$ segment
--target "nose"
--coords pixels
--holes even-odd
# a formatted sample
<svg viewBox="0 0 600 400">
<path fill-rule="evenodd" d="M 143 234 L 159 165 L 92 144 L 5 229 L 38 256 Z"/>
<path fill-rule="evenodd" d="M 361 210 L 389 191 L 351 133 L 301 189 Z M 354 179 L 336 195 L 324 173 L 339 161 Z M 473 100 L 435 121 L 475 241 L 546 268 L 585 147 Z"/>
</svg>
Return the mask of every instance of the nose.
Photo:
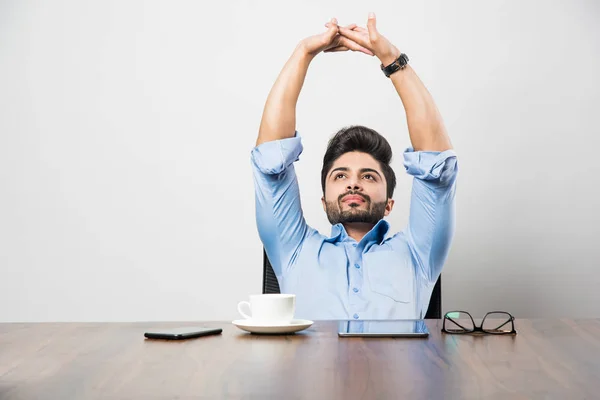
<svg viewBox="0 0 600 400">
<path fill-rule="evenodd" d="M 348 182 L 347 189 L 350 190 L 356 191 L 360 191 L 362 190 L 362 186 L 360 185 L 360 181 L 355 178 L 351 178 L 353 179 Z"/>
</svg>

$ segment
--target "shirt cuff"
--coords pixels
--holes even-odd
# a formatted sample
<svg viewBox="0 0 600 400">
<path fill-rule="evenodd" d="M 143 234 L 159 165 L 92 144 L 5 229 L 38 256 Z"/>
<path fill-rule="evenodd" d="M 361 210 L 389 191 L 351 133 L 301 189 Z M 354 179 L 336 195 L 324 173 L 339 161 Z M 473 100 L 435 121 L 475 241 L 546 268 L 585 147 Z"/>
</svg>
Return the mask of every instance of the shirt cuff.
<svg viewBox="0 0 600 400">
<path fill-rule="evenodd" d="M 261 173 L 272 175 L 281 173 L 294 162 L 299 160 L 299 155 L 303 152 L 303 147 L 301 142 L 301 138 L 298 134 L 298 131 L 295 131 L 294 137 L 265 142 L 252 149 L 251 154 L 251 160 Z"/>
<path fill-rule="evenodd" d="M 451 180 L 456 173 L 458 168 L 457 163 L 457 157 L 455 152 L 451 149 L 442 152 L 436 151 L 414 151 L 414 148 L 410 147 L 404 151 L 404 165 L 408 174 L 412 175 L 416 178 L 428 181 L 439 181 L 446 182 Z"/>
</svg>

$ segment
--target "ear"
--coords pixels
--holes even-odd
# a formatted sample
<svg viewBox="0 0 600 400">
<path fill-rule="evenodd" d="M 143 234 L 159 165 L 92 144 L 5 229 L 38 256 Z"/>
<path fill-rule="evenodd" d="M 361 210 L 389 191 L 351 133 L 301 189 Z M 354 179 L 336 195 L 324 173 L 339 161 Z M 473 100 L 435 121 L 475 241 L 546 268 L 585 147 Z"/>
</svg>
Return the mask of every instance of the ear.
<svg viewBox="0 0 600 400">
<path fill-rule="evenodd" d="M 388 216 L 391 212 L 393 208 L 395 201 L 392 199 L 388 199 L 385 210 L 384 216 Z"/>
<path fill-rule="evenodd" d="M 326 211 L 326 202 L 324 196 L 321 198 L 322 204 L 324 211 Z"/>
</svg>

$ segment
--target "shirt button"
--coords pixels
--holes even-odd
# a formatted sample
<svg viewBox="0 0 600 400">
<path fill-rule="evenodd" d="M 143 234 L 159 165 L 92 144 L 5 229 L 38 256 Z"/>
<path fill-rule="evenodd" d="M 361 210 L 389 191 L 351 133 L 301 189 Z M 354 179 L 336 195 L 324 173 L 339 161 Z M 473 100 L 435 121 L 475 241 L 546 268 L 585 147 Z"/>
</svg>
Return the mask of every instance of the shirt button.
<svg viewBox="0 0 600 400">
<path fill-rule="evenodd" d="M 357 247 L 357 243 L 353 243 L 352 245 L 353 247 Z"/>
<path fill-rule="evenodd" d="M 355 265 L 354 263 L 354 265 L 356 269 L 360 269 L 360 265 L 356 263 Z"/>
<path fill-rule="evenodd" d="M 353 317 L 354 319 L 358 319 L 359 317 L 359 315 L 358 314 L 354 314 Z"/>
<path fill-rule="evenodd" d="M 354 289 L 353 287 L 353 292 L 356 293 L 358 293 L 359 289 L 355 287 Z"/>
</svg>

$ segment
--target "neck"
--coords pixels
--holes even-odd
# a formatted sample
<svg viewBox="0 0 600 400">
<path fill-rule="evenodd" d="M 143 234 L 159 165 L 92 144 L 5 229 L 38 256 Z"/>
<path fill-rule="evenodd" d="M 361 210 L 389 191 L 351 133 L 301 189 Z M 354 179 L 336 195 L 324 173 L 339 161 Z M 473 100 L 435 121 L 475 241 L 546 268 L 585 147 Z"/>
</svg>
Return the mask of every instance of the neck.
<svg viewBox="0 0 600 400">
<path fill-rule="evenodd" d="M 373 224 L 365 223 L 360 223 L 357 222 L 353 223 L 347 223 L 343 224 L 344 227 L 348 236 L 359 242 L 374 226 Z"/>
</svg>

